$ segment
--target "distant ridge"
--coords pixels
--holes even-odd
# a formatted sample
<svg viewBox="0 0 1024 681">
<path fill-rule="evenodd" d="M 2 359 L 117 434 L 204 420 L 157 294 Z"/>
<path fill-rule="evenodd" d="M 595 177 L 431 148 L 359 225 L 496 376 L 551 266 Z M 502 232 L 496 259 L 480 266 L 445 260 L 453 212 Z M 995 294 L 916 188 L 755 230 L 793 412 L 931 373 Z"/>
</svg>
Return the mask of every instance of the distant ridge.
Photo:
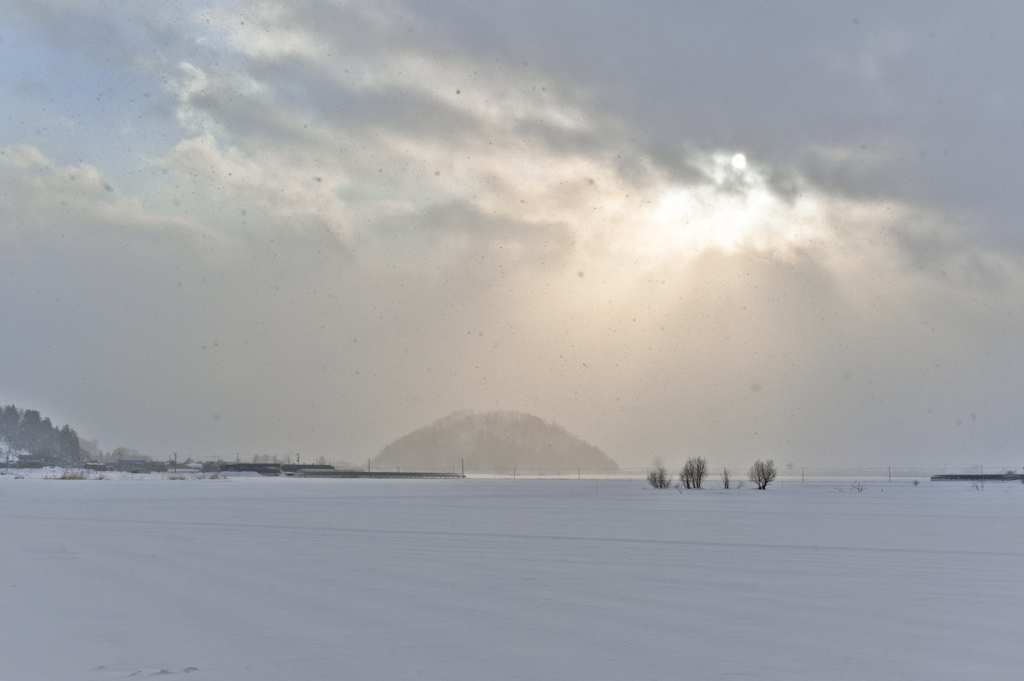
<svg viewBox="0 0 1024 681">
<path fill-rule="evenodd" d="M 464 459 L 467 471 L 501 471 L 515 467 L 525 471 L 567 471 L 579 468 L 589 471 L 617 472 L 618 465 L 599 449 L 574 436 L 558 425 L 529 414 L 507 411 L 480 413 L 460 410 L 404 436 L 384 447 L 374 460 L 376 464 L 422 470 L 459 469 Z"/>
</svg>

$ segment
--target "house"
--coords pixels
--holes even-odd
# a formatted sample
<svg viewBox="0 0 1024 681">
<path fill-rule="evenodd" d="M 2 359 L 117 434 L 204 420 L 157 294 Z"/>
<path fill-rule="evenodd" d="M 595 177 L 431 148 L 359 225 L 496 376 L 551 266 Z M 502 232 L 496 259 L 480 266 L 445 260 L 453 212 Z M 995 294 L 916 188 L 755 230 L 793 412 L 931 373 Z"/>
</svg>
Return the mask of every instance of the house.
<svg viewBox="0 0 1024 681">
<path fill-rule="evenodd" d="M 135 469 L 148 468 L 150 464 L 149 460 L 141 459 L 136 460 L 134 459 L 119 459 L 114 465 L 115 469 L 121 471 L 129 470 L 135 468 Z"/>
</svg>

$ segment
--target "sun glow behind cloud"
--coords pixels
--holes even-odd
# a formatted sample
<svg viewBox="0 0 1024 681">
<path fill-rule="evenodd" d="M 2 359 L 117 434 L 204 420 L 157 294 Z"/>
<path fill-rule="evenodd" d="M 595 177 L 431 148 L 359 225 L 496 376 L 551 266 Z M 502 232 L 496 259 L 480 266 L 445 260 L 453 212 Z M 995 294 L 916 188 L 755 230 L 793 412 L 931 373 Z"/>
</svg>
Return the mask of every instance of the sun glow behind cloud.
<svg viewBox="0 0 1024 681">
<path fill-rule="evenodd" d="M 709 181 L 702 184 L 664 188 L 661 197 L 647 216 L 649 236 L 645 250 L 650 253 L 661 251 L 670 257 L 701 253 L 710 249 L 719 249 L 727 253 L 736 253 L 745 249 L 782 255 L 791 249 L 811 246 L 826 236 L 827 213 L 822 198 L 809 188 L 787 201 L 770 188 L 763 174 L 754 167 L 735 168 L 726 154 L 710 154 L 700 163 Z"/>
<path fill-rule="evenodd" d="M 771 189 L 762 168 L 742 154 L 717 152 L 677 159 L 699 170 L 700 178 L 681 184 L 628 140 L 620 122 L 586 109 L 588 95 L 566 90 L 544 74 L 506 64 L 489 65 L 456 53 L 406 49 L 395 52 L 369 48 L 358 29 L 349 42 L 278 7 L 259 3 L 251 7 L 204 9 L 194 14 L 198 46 L 257 68 L 210 75 L 211 64 L 182 63 L 166 82 L 178 101 L 178 120 L 203 135 L 181 141 L 166 161 L 170 168 L 248 214 L 250 225 L 277 223 L 328 229 L 344 240 L 374 237 L 377 225 L 459 202 L 482 214 L 508 220 L 528 231 L 568 230 L 576 251 L 571 269 L 619 268 L 618 277 L 644 276 L 649 270 L 714 249 L 733 254 L 746 249 L 782 256 L 828 237 L 827 200 L 808 188 L 786 199 Z M 410 98 L 439 116 L 428 128 L 385 116 L 352 124 L 332 110 L 310 111 L 314 99 L 325 99 L 307 88 L 324 86 L 373 110 L 375 99 Z M 226 104 L 258 112 L 275 127 L 291 129 L 288 148 L 234 128 Z M 401 30 L 402 14 L 348 8 L 346 16 L 366 32 L 386 35 Z M 299 63 L 304 77 L 314 70 L 323 82 L 298 90 L 301 80 L 287 86 L 257 75 Z M 524 251 L 516 233 L 505 233 L 492 245 L 508 254 Z M 627 173 L 621 164 L 622 158 L 634 159 Z M 284 96 L 284 87 L 303 96 Z"/>
<path fill-rule="evenodd" d="M 193 64 L 180 65 L 184 78 L 167 80 L 178 99 L 180 121 L 207 121 L 192 129 L 205 130 L 204 136 L 182 141 L 168 160 L 170 167 L 220 188 L 219 195 L 238 205 L 264 210 L 270 221 L 323 226 L 346 240 L 372 235 L 376 225 L 458 201 L 483 215 L 496 216 L 543 231 L 555 224 L 569 231 L 578 251 L 571 268 L 613 268 L 620 262 L 618 277 L 640 276 L 669 262 L 688 259 L 715 248 L 731 254 L 747 249 L 783 257 L 829 237 L 829 201 L 808 187 L 785 199 L 770 187 L 763 169 L 742 154 L 717 152 L 678 159 L 698 169 L 702 178 L 679 184 L 619 134 L 620 123 L 585 112 L 578 93 L 561 92 L 556 83 L 530 71 L 477 64 L 460 55 L 410 51 L 373 60 L 321 37 L 312 27 L 281 27 L 282 11 L 262 7 L 244 18 L 221 8 L 196 14 L 202 44 L 262 64 L 301 59 L 328 76 L 331 86 L 366 98 L 414 95 L 426 107 L 465 115 L 467 124 L 425 132 L 421 126 L 393 125 L 385 118 L 359 129 L 321 114 L 311 116 L 276 93 L 279 86 L 246 75 L 212 78 Z M 250 136 L 240 137 L 208 103 L 224 101 L 227 90 L 275 122 L 307 119 L 288 150 Z M 507 254 L 524 250 L 516 234 L 503 234 L 496 245 Z M 567 149 L 551 145 L 552 134 L 578 138 L 582 145 Z M 389 30 L 390 22 L 376 14 L 361 19 L 381 30 Z M 616 159 L 635 158 L 633 171 L 625 175 Z M 297 155 L 295 143 L 309 149 Z"/>
</svg>

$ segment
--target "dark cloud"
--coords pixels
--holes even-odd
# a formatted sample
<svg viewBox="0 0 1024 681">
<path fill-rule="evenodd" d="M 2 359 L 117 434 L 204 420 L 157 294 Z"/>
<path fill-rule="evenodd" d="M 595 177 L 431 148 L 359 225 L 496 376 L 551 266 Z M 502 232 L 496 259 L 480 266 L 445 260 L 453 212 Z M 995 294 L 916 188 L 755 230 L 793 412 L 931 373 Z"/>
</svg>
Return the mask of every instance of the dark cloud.
<svg viewBox="0 0 1024 681">
<path fill-rule="evenodd" d="M 515 54 L 596 94 L 603 107 L 649 135 L 652 147 L 673 147 L 681 142 L 701 148 L 738 148 L 772 165 L 798 167 L 811 181 L 833 191 L 906 198 L 977 216 L 994 239 L 1019 244 L 1015 218 L 1023 209 L 1013 188 L 1021 183 L 1022 124 L 1017 118 L 1024 96 L 1014 70 L 1022 54 L 1013 29 L 1024 24 L 1021 8 L 1003 3 L 983 3 L 968 10 L 954 4 L 869 2 L 851 6 L 786 1 L 743 5 L 682 3 L 648 6 L 642 11 L 614 3 L 589 4 L 585 13 L 571 4 L 536 2 L 417 5 L 419 16 L 432 25 L 443 24 L 452 40 L 489 57 L 509 59 Z M 865 168 L 851 160 L 863 146 L 881 157 Z M 824 163 L 816 149 L 843 149 L 843 159 Z"/>
</svg>

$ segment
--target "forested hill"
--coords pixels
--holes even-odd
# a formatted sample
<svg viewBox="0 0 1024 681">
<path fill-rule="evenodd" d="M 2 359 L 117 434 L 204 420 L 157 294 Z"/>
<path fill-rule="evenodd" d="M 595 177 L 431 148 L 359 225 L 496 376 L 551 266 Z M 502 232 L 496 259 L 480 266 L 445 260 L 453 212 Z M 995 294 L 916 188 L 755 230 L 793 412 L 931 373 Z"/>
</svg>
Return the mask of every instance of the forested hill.
<svg viewBox="0 0 1024 681">
<path fill-rule="evenodd" d="M 42 418 L 40 412 L 33 410 L 22 410 L 13 405 L 0 409 L 0 455 L 10 452 L 23 456 L 27 453 L 31 457 L 57 464 L 72 463 L 79 460 L 81 453 L 79 439 L 77 433 L 67 425 L 58 428 L 52 424 L 50 418 Z"/>
<path fill-rule="evenodd" d="M 505 411 L 483 413 L 457 412 L 413 432 L 384 447 L 375 460 L 377 464 L 425 471 L 459 469 L 464 459 L 466 471 L 510 471 L 513 467 L 528 471 L 570 472 L 575 470 L 615 472 L 619 470 L 615 462 L 600 450 L 569 433 L 562 427 L 529 414 Z"/>
</svg>

